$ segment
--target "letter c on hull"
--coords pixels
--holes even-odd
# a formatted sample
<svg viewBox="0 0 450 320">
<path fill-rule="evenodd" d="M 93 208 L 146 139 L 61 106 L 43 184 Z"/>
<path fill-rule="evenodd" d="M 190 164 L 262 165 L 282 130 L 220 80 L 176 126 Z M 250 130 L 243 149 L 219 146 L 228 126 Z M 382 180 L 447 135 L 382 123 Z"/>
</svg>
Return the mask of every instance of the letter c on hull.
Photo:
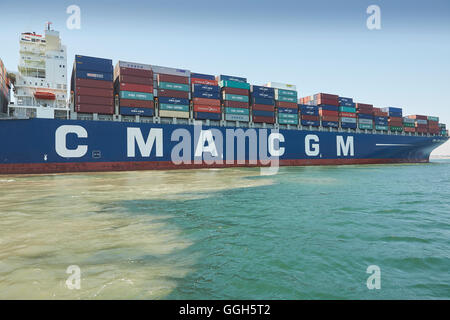
<svg viewBox="0 0 450 320">
<path fill-rule="evenodd" d="M 77 125 L 64 125 L 59 127 L 58 127 L 55 133 L 55 149 L 57 154 L 62 157 L 67 158 L 81 158 L 87 153 L 88 149 L 88 145 L 78 145 L 76 149 L 67 149 L 66 138 L 68 134 L 76 134 L 78 138 L 87 138 L 88 134 L 86 130 L 82 127 Z"/>
</svg>

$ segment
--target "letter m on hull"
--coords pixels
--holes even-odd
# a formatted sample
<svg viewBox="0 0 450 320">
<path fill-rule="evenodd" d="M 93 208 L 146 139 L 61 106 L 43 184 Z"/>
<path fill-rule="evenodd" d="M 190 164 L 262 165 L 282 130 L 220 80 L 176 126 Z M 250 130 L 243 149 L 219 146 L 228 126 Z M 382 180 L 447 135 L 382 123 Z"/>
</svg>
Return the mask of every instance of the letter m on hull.
<svg viewBox="0 0 450 320">
<path fill-rule="evenodd" d="M 127 130 L 127 157 L 135 157 L 136 155 L 135 147 L 137 145 L 142 156 L 143 157 L 150 157 L 151 152 L 154 145 L 156 144 L 156 157 L 163 157 L 163 130 L 160 128 L 151 128 L 146 141 L 144 139 L 140 128 L 129 127 Z"/>
<path fill-rule="evenodd" d="M 346 156 L 350 156 L 354 157 L 354 137 L 352 136 L 348 136 L 345 142 L 343 136 L 336 136 L 337 154 L 338 157 Z"/>
</svg>

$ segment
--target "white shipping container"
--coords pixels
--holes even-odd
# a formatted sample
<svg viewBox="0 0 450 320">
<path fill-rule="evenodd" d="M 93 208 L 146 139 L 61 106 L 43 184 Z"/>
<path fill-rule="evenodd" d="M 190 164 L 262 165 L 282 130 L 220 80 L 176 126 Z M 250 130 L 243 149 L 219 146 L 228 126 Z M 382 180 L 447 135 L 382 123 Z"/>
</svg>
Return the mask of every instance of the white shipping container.
<svg viewBox="0 0 450 320">
<path fill-rule="evenodd" d="M 371 124 L 369 125 L 373 124 L 373 120 L 369 119 L 358 119 L 359 124 Z"/>
<path fill-rule="evenodd" d="M 404 123 L 415 123 L 415 119 L 411 119 L 406 117 L 404 117 L 403 120 Z"/>
<path fill-rule="evenodd" d="M 276 82 L 269 82 L 264 86 L 275 88 L 288 90 L 292 90 L 296 91 L 297 90 L 295 85 L 282 83 Z"/>
<path fill-rule="evenodd" d="M 154 73 L 155 74 L 162 74 L 173 75 L 177 76 L 190 77 L 191 73 L 189 70 L 180 69 L 167 67 L 157 66 L 153 65 L 151 66 Z"/>
<path fill-rule="evenodd" d="M 225 114 L 225 120 L 230 121 L 234 121 L 249 122 L 249 116 L 247 115 L 243 115 L 229 114 Z"/>
<path fill-rule="evenodd" d="M 415 120 L 417 124 L 427 125 L 428 123 L 428 121 L 426 120 L 416 119 L 418 120 Z"/>
<path fill-rule="evenodd" d="M 356 123 L 356 118 L 345 117 L 341 117 L 341 122 L 350 123 Z"/>
<path fill-rule="evenodd" d="M 132 62 L 120 61 L 118 63 L 119 67 L 123 67 L 128 68 L 146 70 L 152 70 L 152 66 L 147 64 L 136 63 Z"/>
</svg>

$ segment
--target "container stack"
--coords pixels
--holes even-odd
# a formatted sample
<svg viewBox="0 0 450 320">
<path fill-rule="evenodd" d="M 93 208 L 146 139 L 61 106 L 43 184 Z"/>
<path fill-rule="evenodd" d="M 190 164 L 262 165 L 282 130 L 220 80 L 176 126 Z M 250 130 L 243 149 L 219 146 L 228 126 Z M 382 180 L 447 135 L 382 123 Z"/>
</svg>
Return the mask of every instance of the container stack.
<svg viewBox="0 0 450 320">
<path fill-rule="evenodd" d="M 418 133 L 427 133 L 428 131 L 428 123 L 427 116 L 421 115 L 411 115 L 407 117 L 415 121 L 415 131 Z"/>
<path fill-rule="evenodd" d="M 157 88 L 156 93 L 159 111 L 159 117 L 166 118 L 179 118 L 188 119 L 190 116 L 190 107 L 189 103 L 191 87 L 190 86 L 190 79 L 191 73 L 187 70 L 166 67 L 156 66 L 152 66 L 154 83 L 154 87 Z"/>
<path fill-rule="evenodd" d="M 269 87 L 252 85 L 250 90 L 251 92 L 251 100 L 252 118 L 252 122 L 257 123 L 267 123 L 271 124 L 275 123 L 275 92 L 274 88 Z"/>
<path fill-rule="evenodd" d="M 149 65 L 119 61 L 114 70 L 114 89 L 115 93 L 119 98 L 119 114 L 127 116 L 132 116 L 137 115 L 150 117 L 154 116 L 154 98 L 153 93 L 154 89 L 153 84 L 153 72 L 150 65 Z"/>
<path fill-rule="evenodd" d="M 379 108 L 375 108 L 374 106 L 373 110 L 374 122 L 375 126 L 375 130 L 382 131 L 387 131 L 389 130 L 388 121 L 388 113 L 381 110 L 383 109 Z"/>
<path fill-rule="evenodd" d="M 341 128 L 346 129 L 350 128 L 351 129 L 356 129 L 357 127 L 357 119 L 356 108 L 355 103 L 354 103 L 352 98 L 338 97 L 339 106 L 338 109 L 338 114 L 340 122 Z"/>
<path fill-rule="evenodd" d="M 437 135 L 440 133 L 439 122 L 439 117 L 429 116 L 427 117 L 428 123 L 428 132 L 433 135 Z"/>
<path fill-rule="evenodd" d="M 415 124 L 415 120 L 407 117 L 403 117 L 403 122 L 404 132 L 412 133 L 416 132 Z"/>
<path fill-rule="evenodd" d="M 303 126 L 308 126 L 319 127 L 320 125 L 319 107 L 312 105 L 302 104 L 304 98 L 300 99 L 301 104 L 298 105 L 299 110 L 300 114 L 301 124 Z"/>
<path fill-rule="evenodd" d="M 231 76 L 224 75 L 220 75 L 217 79 L 221 88 L 221 95 L 224 112 L 226 121 L 232 121 L 249 122 L 250 120 L 249 98 L 250 86 L 246 78 Z"/>
<path fill-rule="evenodd" d="M 447 130 L 446 129 L 446 124 L 440 123 L 439 126 L 440 131 L 440 135 L 445 136 L 449 135 L 448 134 Z"/>
<path fill-rule="evenodd" d="M 210 75 L 197 73 L 191 73 L 191 93 L 192 97 L 194 114 L 193 115 L 194 119 L 203 120 L 221 120 L 222 114 L 220 104 L 220 89 L 214 75 Z"/>
<path fill-rule="evenodd" d="M 358 128 L 364 130 L 373 130 L 373 123 L 374 119 L 373 112 L 373 105 L 369 104 L 356 103 L 356 108 L 358 120 Z"/>
<path fill-rule="evenodd" d="M 323 127 L 327 127 L 338 128 L 339 126 L 339 96 L 331 94 L 320 93 L 313 96 L 313 103 L 319 107 L 319 114 L 321 118 L 322 124 Z"/>
<path fill-rule="evenodd" d="M 274 88 L 275 98 L 275 102 L 278 124 L 285 125 L 298 125 L 299 123 L 298 95 L 296 90 L 296 86 L 289 84 L 280 83 L 274 82 L 268 82 L 267 87 Z"/>
<path fill-rule="evenodd" d="M 112 115 L 114 111 L 113 84 L 113 69 L 112 60 L 85 56 L 76 55 L 72 74 L 71 89 L 74 93 L 74 111 L 80 113 L 105 114 Z"/>
<path fill-rule="evenodd" d="M 0 60 L 0 113 L 7 113 L 7 107 L 9 102 L 10 92 L 9 85 L 9 81 L 7 76 L 7 72 L 1 59 Z"/>
<path fill-rule="evenodd" d="M 403 115 L 402 110 L 401 108 L 387 107 L 388 108 L 383 108 L 382 111 L 387 112 L 389 117 L 388 124 L 389 122 L 389 127 L 390 131 L 397 132 L 402 132 L 403 130 Z"/>
</svg>

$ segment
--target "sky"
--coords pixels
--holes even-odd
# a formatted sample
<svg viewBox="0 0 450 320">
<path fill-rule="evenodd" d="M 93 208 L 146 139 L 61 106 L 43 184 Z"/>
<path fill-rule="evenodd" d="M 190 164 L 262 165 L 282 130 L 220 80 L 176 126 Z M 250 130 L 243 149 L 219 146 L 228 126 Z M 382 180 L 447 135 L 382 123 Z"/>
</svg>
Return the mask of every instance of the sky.
<svg viewBox="0 0 450 320">
<path fill-rule="evenodd" d="M 229 0 L 225 1 L 207 0 L 177 0 L 145 1 L 127 0 L 35 1 L 23 0 L 0 2 L 0 10 L 3 14 L 0 31 L 0 56 L 9 71 L 17 70 L 20 33 L 26 31 L 42 32 L 47 21 L 52 22 L 54 29 L 60 31 L 62 40 L 68 50 L 68 64 L 72 66 L 75 53 L 112 59 L 114 64 L 121 60 L 188 69 L 194 72 L 245 76 L 251 84 L 262 84 L 272 81 L 295 84 L 301 97 L 323 92 L 354 98 L 356 102 L 369 103 L 377 107 L 395 106 L 403 108 L 405 114 L 421 114 L 439 116 L 441 122 L 450 124 L 450 0 L 423 1 L 382 0 L 317 0 L 313 1 L 289 0 Z M 366 9 L 371 5 L 379 5 L 381 16 L 381 30 L 368 30 L 366 22 L 370 15 Z M 66 22 L 70 15 L 66 11 L 70 5 L 77 5 L 81 10 L 81 29 L 67 29 Z M 450 155 L 450 141 L 433 153 Z"/>
</svg>

